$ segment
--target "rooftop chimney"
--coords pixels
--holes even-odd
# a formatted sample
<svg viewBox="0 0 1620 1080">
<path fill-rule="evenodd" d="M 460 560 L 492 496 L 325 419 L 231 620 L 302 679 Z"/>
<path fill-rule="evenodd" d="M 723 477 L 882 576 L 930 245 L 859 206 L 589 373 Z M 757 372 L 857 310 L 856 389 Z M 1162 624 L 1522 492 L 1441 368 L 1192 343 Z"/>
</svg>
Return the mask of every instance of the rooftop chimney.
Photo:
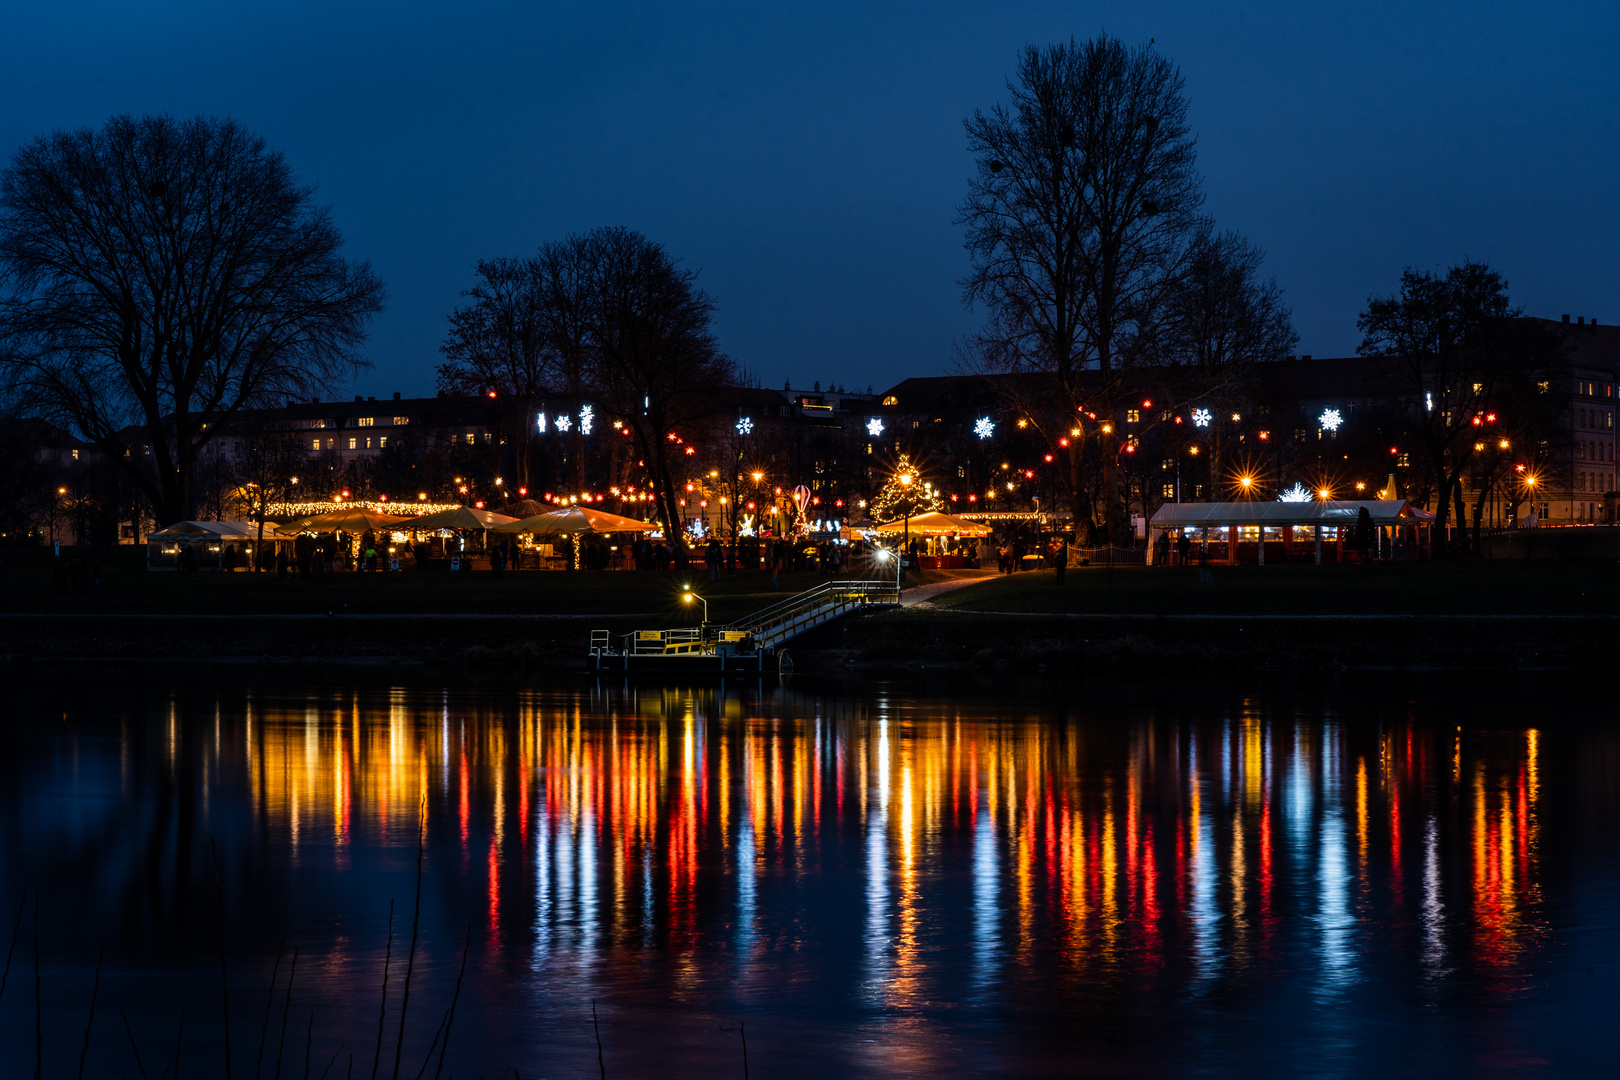
<svg viewBox="0 0 1620 1080">
<path fill-rule="evenodd" d="M 1577 316 L 1577 325 L 1585 325 L 1585 318 L 1583 317 Z"/>
<path fill-rule="evenodd" d="M 393 394 L 393 400 L 397 401 L 401 399 L 401 395 L 400 392 L 396 391 Z"/>
<path fill-rule="evenodd" d="M 1570 320 L 1570 317 L 1567 313 L 1562 315 L 1562 324 L 1568 324 Z"/>
<path fill-rule="evenodd" d="M 355 402 L 359 402 L 363 401 L 363 397 L 360 395 L 355 395 L 354 400 Z"/>
</svg>

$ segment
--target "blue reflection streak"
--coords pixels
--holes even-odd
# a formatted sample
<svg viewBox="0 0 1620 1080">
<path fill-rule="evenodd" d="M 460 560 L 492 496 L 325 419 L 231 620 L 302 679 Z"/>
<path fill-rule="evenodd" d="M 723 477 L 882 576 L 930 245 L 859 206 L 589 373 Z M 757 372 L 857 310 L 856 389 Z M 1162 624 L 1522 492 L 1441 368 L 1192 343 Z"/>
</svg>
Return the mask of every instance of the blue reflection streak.
<svg viewBox="0 0 1620 1080">
<path fill-rule="evenodd" d="M 998 908 L 1000 881 L 997 837 L 990 809 L 987 787 L 980 787 L 975 817 L 973 853 L 973 886 L 974 916 L 973 985 L 980 991 L 987 990 L 995 980 L 1000 951 Z"/>
<path fill-rule="evenodd" d="M 1337 751 L 1339 733 L 1336 725 L 1324 725 L 1322 729 L 1323 744 L 1321 753 L 1323 813 L 1319 830 L 1319 864 L 1318 921 L 1322 962 L 1322 974 L 1318 997 L 1325 1000 L 1338 997 L 1344 988 L 1356 979 L 1355 954 L 1351 940 L 1354 920 L 1350 912 L 1351 875 L 1349 870 L 1347 828 L 1342 807 L 1341 764 Z"/>
<path fill-rule="evenodd" d="M 1446 975 L 1444 945 L 1442 935 L 1445 913 L 1441 890 L 1438 844 L 1438 826 L 1432 811 L 1425 821 L 1422 919 L 1423 937 L 1422 966 L 1426 980 L 1437 980 Z"/>
<path fill-rule="evenodd" d="M 1192 861 L 1190 913 L 1193 933 L 1193 961 L 1192 994 L 1197 996 L 1206 990 L 1221 968 L 1218 925 L 1220 918 L 1216 894 L 1216 875 L 1212 817 L 1200 797 L 1199 809 L 1190 824 L 1194 847 Z M 1205 796 L 1205 783 L 1200 771 L 1196 737 L 1189 740 L 1188 776 L 1199 794 Z"/>
</svg>

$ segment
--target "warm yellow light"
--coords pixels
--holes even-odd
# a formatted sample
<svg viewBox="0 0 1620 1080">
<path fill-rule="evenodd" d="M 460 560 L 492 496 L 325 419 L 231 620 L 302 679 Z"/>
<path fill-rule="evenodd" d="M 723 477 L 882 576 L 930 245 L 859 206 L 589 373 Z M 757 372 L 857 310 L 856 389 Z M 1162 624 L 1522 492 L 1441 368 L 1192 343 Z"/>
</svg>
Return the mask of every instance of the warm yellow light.
<svg viewBox="0 0 1620 1080">
<path fill-rule="evenodd" d="M 1253 478 L 1248 476 L 1241 476 L 1239 480 L 1240 485 L 1246 489 L 1250 487 L 1253 483 Z"/>
<path fill-rule="evenodd" d="M 497 486 L 502 486 L 503 482 L 502 478 L 496 477 L 494 480 L 494 484 Z"/>
<path fill-rule="evenodd" d="M 1241 422 L 1241 414 L 1235 412 L 1231 414 L 1231 418 L 1232 422 L 1236 423 Z"/>
<path fill-rule="evenodd" d="M 424 492 L 419 492 L 419 501 L 426 501 L 428 495 Z"/>
<path fill-rule="evenodd" d="M 1104 424 L 1101 428 L 1102 433 L 1107 434 L 1112 434 L 1113 429 L 1111 424 Z"/>
<path fill-rule="evenodd" d="M 1499 441 L 1499 448 L 1504 450 L 1509 449 L 1510 445 L 1509 440 L 1504 438 Z"/>
<path fill-rule="evenodd" d="M 1194 446 L 1189 449 L 1190 454 L 1195 455 L 1199 454 L 1199 448 L 1196 446 Z"/>
<path fill-rule="evenodd" d="M 1485 444 L 1482 442 L 1476 442 L 1474 445 L 1474 450 L 1477 452 L 1485 450 Z"/>
<path fill-rule="evenodd" d="M 1318 491 L 1318 498 L 1324 501 L 1329 501 L 1332 497 L 1332 493 L 1330 489 L 1324 488 Z"/>
<path fill-rule="evenodd" d="M 763 473 L 756 471 L 751 474 L 753 480 L 757 483 L 761 481 L 763 477 Z"/>
<path fill-rule="evenodd" d="M 1027 428 L 1028 424 L 1028 420 L 1024 418 L 1020 418 L 1017 423 L 1018 428 Z"/>
<path fill-rule="evenodd" d="M 688 592 L 683 594 L 683 601 L 690 603 L 694 598 L 692 593 Z"/>
<path fill-rule="evenodd" d="M 1357 491 L 1364 491 L 1366 486 L 1364 482 L 1357 482 L 1355 486 Z"/>
<path fill-rule="evenodd" d="M 902 486 L 910 486 L 913 481 L 913 476 L 907 472 L 899 475 L 898 480 Z"/>
<path fill-rule="evenodd" d="M 1527 486 L 1532 487 L 1536 486 L 1537 482 L 1537 478 L 1533 475 L 1525 477 L 1525 482 Z"/>
<path fill-rule="evenodd" d="M 299 478 L 295 476 L 290 478 L 290 482 L 295 485 L 299 483 Z"/>
<path fill-rule="evenodd" d="M 1082 434 L 1079 428 L 1072 428 L 1070 432 L 1070 437 L 1078 437 Z"/>
</svg>

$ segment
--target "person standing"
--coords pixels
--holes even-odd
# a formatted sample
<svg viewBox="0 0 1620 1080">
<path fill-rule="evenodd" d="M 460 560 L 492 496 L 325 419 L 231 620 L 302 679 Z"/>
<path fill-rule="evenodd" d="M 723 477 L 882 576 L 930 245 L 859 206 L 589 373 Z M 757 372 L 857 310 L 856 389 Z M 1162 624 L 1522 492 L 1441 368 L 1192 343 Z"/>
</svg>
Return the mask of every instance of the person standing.
<svg viewBox="0 0 1620 1080">
<path fill-rule="evenodd" d="M 1048 554 L 1055 571 L 1055 584 L 1062 587 L 1065 583 L 1067 564 L 1067 544 L 1065 538 L 1059 534 L 1054 534 L 1049 541 Z"/>
</svg>

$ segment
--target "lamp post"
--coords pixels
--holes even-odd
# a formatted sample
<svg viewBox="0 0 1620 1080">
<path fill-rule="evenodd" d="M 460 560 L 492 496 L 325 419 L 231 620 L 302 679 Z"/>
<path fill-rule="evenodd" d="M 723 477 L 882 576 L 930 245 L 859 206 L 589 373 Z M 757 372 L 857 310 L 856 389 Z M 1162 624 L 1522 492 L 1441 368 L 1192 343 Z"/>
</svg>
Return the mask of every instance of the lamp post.
<svg viewBox="0 0 1620 1080">
<path fill-rule="evenodd" d="M 689 589 L 683 593 L 683 602 L 690 603 L 695 600 L 701 604 L 703 608 L 703 620 L 702 624 L 705 628 L 709 624 L 709 619 L 706 599 L 696 594 Z"/>
<path fill-rule="evenodd" d="M 903 578 L 903 569 L 905 557 L 909 550 L 909 518 L 910 504 L 908 491 L 904 503 L 905 509 L 903 513 L 903 540 L 900 551 L 899 564 L 897 571 L 897 591 L 900 582 Z M 909 472 L 900 474 L 897 478 L 903 489 L 909 489 L 914 479 L 913 475 Z"/>
</svg>

